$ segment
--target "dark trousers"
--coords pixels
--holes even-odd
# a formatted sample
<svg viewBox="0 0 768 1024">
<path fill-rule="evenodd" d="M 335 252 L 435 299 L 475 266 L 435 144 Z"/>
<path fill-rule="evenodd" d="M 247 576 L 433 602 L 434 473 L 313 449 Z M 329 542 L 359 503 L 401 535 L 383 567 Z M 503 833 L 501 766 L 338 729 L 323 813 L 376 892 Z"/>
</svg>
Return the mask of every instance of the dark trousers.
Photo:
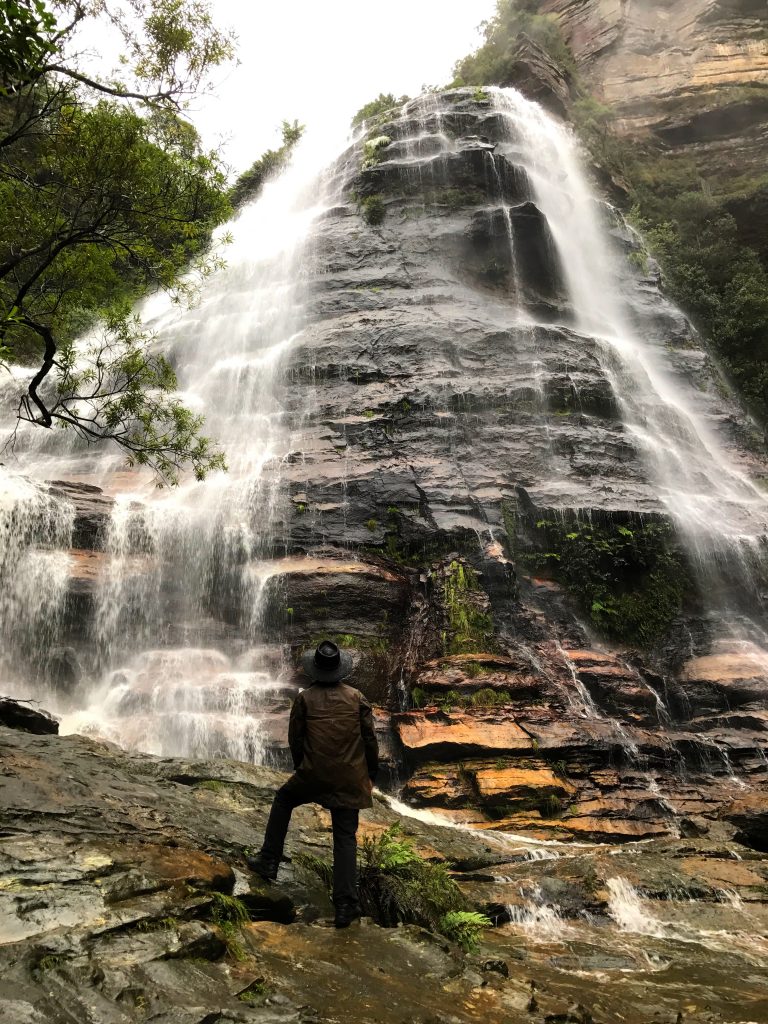
<svg viewBox="0 0 768 1024">
<path fill-rule="evenodd" d="M 335 905 L 340 901 L 358 902 L 357 890 L 356 837 L 359 815 L 359 810 L 348 808 L 330 808 L 333 834 L 333 900 Z M 287 786 L 283 786 L 276 793 L 270 813 L 261 852 L 264 857 L 278 862 L 282 856 L 286 836 L 294 808 L 304 803 L 315 802 L 312 797 L 293 791 Z"/>
</svg>

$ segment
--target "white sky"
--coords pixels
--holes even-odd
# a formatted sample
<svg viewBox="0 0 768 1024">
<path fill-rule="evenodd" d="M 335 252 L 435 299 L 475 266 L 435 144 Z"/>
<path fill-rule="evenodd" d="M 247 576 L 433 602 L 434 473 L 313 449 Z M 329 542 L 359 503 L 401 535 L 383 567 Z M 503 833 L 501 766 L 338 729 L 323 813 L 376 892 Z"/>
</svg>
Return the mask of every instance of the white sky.
<svg viewBox="0 0 768 1024">
<path fill-rule="evenodd" d="M 480 43 L 477 26 L 494 12 L 496 0 L 318 0 L 211 0 L 217 26 L 233 28 L 238 37 L 238 66 L 217 73 L 211 96 L 198 98 L 189 113 L 208 145 L 223 143 L 225 161 L 238 173 L 250 165 L 265 149 L 279 145 L 279 122 L 296 118 L 314 131 L 332 130 L 336 135 L 358 109 L 381 92 L 416 95 L 423 85 L 443 85 L 451 80 L 453 63 Z"/>
</svg>

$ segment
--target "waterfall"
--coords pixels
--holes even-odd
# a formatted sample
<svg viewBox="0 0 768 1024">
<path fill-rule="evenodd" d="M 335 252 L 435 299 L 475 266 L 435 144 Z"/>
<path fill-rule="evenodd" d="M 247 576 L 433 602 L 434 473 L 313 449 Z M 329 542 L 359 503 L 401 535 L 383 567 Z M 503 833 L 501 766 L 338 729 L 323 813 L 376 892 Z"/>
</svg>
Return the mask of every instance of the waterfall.
<svg viewBox="0 0 768 1024">
<path fill-rule="evenodd" d="M 3 686 L 19 697 L 44 695 L 66 714 L 63 729 L 88 731 L 161 754 L 221 755 L 261 761 L 269 752 L 271 712 L 287 696 L 289 667 L 273 622 L 285 561 L 314 542 L 356 547 L 345 532 L 327 535 L 321 511 L 307 516 L 300 544 L 292 533 L 286 476 L 293 466 L 311 463 L 321 445 L 316 408 L 329 402 L 312 344 L 328 312 L 319 296 L 324 279 L 345 273 L 334 261 L 334 244 L 368 246 L 381 263 L 373 269 L 360 257 L 376 294 L 381 280 L 398 279 L 396 301 L 413 304 L 407 246 L 417 216 L 408 211 L 375 234 L 363 224 L 353 184 L 360 169 L 360 148 L 310 133 L 296 149 L 291 166 L 228 226 L 234 241 L 222 251 L 228 265 L 203 284 L 198 304 L 181 311 L 162 295 L 145 302 L 140 315 L 176 369 L 183 401 L 206 417 L 206 430 L 224 448 L 230 471 L 159 493 L 145 471 L 126 471 L 115 451 L 88 449 L 60 434 L 29 428 L 20 431 L 14 468 L 3 470 L 0 512 L 0 626 L 15 641 L 3 664 Z M 703 577 L 724 572 L 749 590 L 746 601 L 756 610 L 768 511 L 766 496 L 750 479 L 748 457 L 728 445 L 720 408 L 691 384 L 691 361 L 683 344 L 672 351 L 643 335 L 650 304 L 664 300 L 648 295 L 613 236 L 628 231 L 591 190 L 571 131 L 513 89 L 491 89 L 486 119 L 496 138 L 461 136 L 472 93 L 431 94 L 407 104 L 393 120 L 393 139 L 379 154 L 382 182 L 391 170 L 414 205 L 449 207 L 462 199 L 452 175 L 466 157 L 486 176 L 480 212 L 491 232 L 487 261 L 478 272 L 497 289 L 492 296 L 456 280 L 434 260 L 422 285 L 427 310 L 445 299 L 472 302 L 473 315 L 513 334 L 535 428 L 530 434 L 504 435 L 510 478 L 536 475 L 542 494 L 557 493 L 561 507 L 577 510 L 601 506 L 594 483 L 564 470 L 544 392 L 551 366 L 544 348 L 565 337 L 592 348 L 622 416 L 616 450 L 641 452 L 649 484 L 631 480 L 620 500 L 640 514 L 665 510 L 674 521 Z M 70 499 L 51 496 L 43 481 L 62 479 L 101 487 L 115 499 L 100 547 L 87 562 L 89 617 L 78 640 L 85 671 L 75 690 L 63 695 L 46 691 L 38 653 L 60 645 L 57 628 L 75 566 L 86 564 L 72 536 L 75 512 Z M 563 303 L 525 301 L 537 265 L 518 245 L 519 219 L 534 220 L 553 251 L 551 288 L 565 291 Z M 434 372 L 442 402 L 433 414 L 444 425 L 448 459 L 462 436 L 453 410 L 467 407 L 461 378 L 452 367 Z M 336 410 L 341 432 L 366 416 L 343 373 L 352 362 L 356 312 L 335 341 L 340 354 L 326 377 L 346 384 L 348 407 Z M 495 482 L 473 483 L 466 468 L 472 529 L 490 532 L 488 506 L 499 503 Z M 418 440 L 415 433 L 391 451 L 391 466 L 413 486 Z M 460 501 L 442 495 L 440 475 L 433 487 L 443 503 L 429 522 L 449 531 L 461 520 Z M 346 437 L 332 452 L 342 514 L 347 514 Z M 30 374 L 17 367 L 0 394 L 10 431 L 12 400 Z M 749 645 L 763 633 L 742 636 L 739 615 L 721 615 L 726 639 Z M 404 370 L 399 364 L 377 372 L 381 395 Z M 581 715 L 600 714 L 578 680 Z M 353 221 L 360 226 L 338 243 L 333 226 Z M 424 353 L 412 340 L 403 346 L 403 363 Z M 578 374 L 566 369 L 569 385 L 579 391 Z M 765 666 L 764 654 L 751 645 L 747 652 Z M 331 466 L 319 457 L 308 474 Z M 608 494 L 605 510 L 622 507 Z M 417 477 L 420 504 L 429 505 Z"/>
<path fill-rule="evenodd" d="M 0 624 L 5 635 L 21 640 L 22 655 L 47 647 L 65 602 L 71 567 L 72 504 L 52 498 L 34 479 L 64 478 L 102 487 L 116 498 L 97 559 L 92 616 L 83 642 L 89 653 L 86 681 L 69 699 L 50 692 L 23 660 L 6 670 L 0 689 L 19 697 L 41 696 L 63 716 L 61 731 L 89 732 L 126 745 L 163 755 L 226 756 L 259 762 L 265 758 L 265 716 L 285 691 L 283 649 L 262 642 L 262 620 L 270 575 L 269 560 L 286 549 L 280 523 L 282 461 L 297 450 L 302 411 L 293 407 L 284 385 L 284 367 L 305 326 L 306 286 L 304 264 L 311 245 L 311 226 L 326 208 L 322 174 L 337 146 L 316 136 L 299 145 L 291 166 L 223 230 L 233 238 L 220 248 L 227 265 L 209 282 L 191 308 L 181 309 L 163 294 L 149 297 L 139 312 L 176 368 L 182 400 L 206 418 L 206 429 L 226 451 L 228 473 L 216 472 L 201 485 L 186 479 L 173 491 L 159 491 L 146 471 L 126 472 L 114 448 L 86 449 L 72 439 L 22 427 L 13 450 L 20 470 L 3 475 L 0 512 Z M 29 374 L 19 368 L 4 387 L 12 401 Z"/>
<path fill-rule="evenodd" d="M 626 259 L 621 263 L 609 235 L 613 211 L 597 199 L 587 179 L 575 139 L 569 129 L 513 89 L 492 89 L 493 104 L 508 124 L 508 141 L 498 149 L 527 171 L 538 205 L 545 216 L 563 266 L 577 330 L 597 341 L 603 370 L 620 405 L 625 426 L 644 455 L 659 497 L 682 533 L 700 574 L 711 579 L 716 569 L 726 569 L 749 594 L 748 600 L 757 605 L 761 599 L 754 571 L 761 570 L 768 528 L 768 497 L 724 449 L 707 419 L 698 411 L 706 402 L 682 375 L 673 373 L 669 351 L 642 338 L 642 315 L 628 298 L 633 290 Z"/>
</svg>

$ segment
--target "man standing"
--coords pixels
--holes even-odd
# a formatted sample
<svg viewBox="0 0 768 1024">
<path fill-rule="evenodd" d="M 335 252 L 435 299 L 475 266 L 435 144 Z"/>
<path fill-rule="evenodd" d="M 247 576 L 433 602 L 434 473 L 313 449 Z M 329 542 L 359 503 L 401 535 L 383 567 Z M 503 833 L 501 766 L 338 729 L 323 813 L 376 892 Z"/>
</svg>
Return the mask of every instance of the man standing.
<svg viewBox="0 0 768 1024">
<path fill-rule="evenodd" d="M 298 694 L 292 706 L 289 727 L 289 745 L 294 765 L 294 773 L 275 795 L 261 850 L 256 857 L 247 858 L 248 865 L 265 879 L 275 881 L 292 812 L 295 807 L 308 802 L 318 803 L 330 810 L 333 830 L 333 895 L 336 928 L 344 928 L 360 916 L 357 888 L 356 837 L 360 809 L 372 806 L 372 788 L 378 768 L 378 751 L 371 706 L 358 690 L 342 682 L 352 671 L 351 656 L 326 639 L 317 648 L 302 655 L 302 668 L 313 684 Z"/>
</svg>

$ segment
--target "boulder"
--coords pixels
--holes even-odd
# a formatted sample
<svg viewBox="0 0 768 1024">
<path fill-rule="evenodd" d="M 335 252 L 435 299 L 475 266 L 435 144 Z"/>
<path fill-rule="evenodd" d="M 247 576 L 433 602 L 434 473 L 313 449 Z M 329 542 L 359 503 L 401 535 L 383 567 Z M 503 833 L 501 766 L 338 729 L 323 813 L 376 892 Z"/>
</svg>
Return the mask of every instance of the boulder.
<svg viewBox="0 0 768 1024">
<path fill-rule="evenodd" d="M 59 729 L 59 720 L 45 710 L 32 707 L 30 702 L 14 700 L 6 697 L 0 697 L 0 725 L 10 728 L 40 735 L 57 734 Z"/>
<path fill-rule="evenodd" d="M 537 102 L 561 118 L 567 118 L 571 90 L 569 75 L 543 48 L 526 34 L 522 32 L 518 37 L 511 64 L 507 66 L 506 74 L 502 85 L 516 88 L 529 98 Z"/>
<path fill-rule="evenodd" d="M 768 794 L 762 792 L 742 795 L 721 809 L 721 818 L 737 828 L 734 837 L 736 841 L 754 850 L 764 853 L 768 853 Z"/>
</svg>

